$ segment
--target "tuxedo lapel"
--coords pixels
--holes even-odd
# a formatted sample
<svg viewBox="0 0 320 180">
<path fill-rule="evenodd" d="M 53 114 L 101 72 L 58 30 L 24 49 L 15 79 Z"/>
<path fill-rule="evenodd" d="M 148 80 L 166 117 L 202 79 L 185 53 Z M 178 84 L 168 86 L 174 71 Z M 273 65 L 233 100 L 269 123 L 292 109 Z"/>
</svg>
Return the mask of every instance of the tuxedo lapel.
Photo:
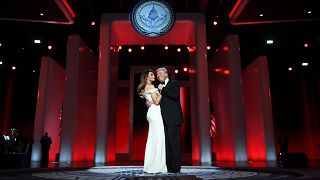
<svg viewBox="0 0 320 180">
<path fill-rule="evenodd" d="M 162 88 L 165 88 L 170 85 L 170 79 L 165 86 Z"/>
</svg>

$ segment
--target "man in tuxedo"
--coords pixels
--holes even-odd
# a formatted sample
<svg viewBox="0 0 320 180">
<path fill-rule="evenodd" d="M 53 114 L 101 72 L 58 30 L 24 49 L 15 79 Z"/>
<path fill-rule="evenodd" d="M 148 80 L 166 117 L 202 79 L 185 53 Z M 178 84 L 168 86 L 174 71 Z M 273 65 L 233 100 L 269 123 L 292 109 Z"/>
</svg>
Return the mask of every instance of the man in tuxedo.
<svg viewBox="0 0 320 180">
<path fill-rule="evenodd" d="M 182 114 L 182 110 L 180 102 L 180 83 L 175 80 L 169 80 L 168 73 L 166 68 L 163 67 L 156 70 L 157 78 L 160 82 L 158 88 L 162 96 L 160 104 L 162 117 L 164 122 L 165 135 L 166 147 L 166 161 L 168 172 L 175 173 L 180 172 L 181 166 L 180 138 L 180 134 L 181 124 L 183 120 Z"/>
<path fill-rule="evenodd" d="M 40 141 L 42 150 L 42 159 L 41 159 L 43 163 L 47 163 L 49 160 L 49 153 L 50 147 L 52 143 L 52 140 L 50 136 L 49 138 L 47 131 L 44 136 L 42 136 Z"/>
</svg>

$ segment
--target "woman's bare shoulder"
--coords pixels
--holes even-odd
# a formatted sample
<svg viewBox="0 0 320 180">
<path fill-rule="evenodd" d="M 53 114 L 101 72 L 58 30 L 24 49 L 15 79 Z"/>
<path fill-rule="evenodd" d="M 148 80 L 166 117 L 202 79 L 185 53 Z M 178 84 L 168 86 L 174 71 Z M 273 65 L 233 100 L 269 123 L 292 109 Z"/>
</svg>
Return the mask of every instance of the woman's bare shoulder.
<svg viewBox="0 0 320 180">
<path fill-rule="evenodd" d="M 148 88 L 147 86 L 145 92 L 152 93 L 153 93 L 158 91 L 157 87 L 156 89 L 154 85 L 150 85 Z"/>
<path fill-rule="evenodd" d="M 148 91 L 155 88 L 155 86 L 153 85 L 146 85 L 145 87 L 145 91 Z"/>
</svg>

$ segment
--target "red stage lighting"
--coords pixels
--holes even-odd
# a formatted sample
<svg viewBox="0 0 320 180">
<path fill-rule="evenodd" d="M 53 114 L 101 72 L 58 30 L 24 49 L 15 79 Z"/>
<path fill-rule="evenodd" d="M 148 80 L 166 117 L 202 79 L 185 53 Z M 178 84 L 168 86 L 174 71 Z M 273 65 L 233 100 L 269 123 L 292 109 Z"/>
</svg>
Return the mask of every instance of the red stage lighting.
<svg viewBox="0 0 320 180">
<path fill-rule="evenodd" d="M 228 75 L 230 74 L 230 71 L 229 70 L 225 70 L 224 69 L 223 74 Z"/>
<path fill-rule="evenodd" d="M 79 47 L 78 51 L 79 49 L 79 52 L 84 52 L 85 50 L 85 48 L 83 47 Z"/>
<path fill-rule="evenodd" d="M 189 68 L 189 74 L 195 74 L 196 70 L 195 72 L 195 69 Z"/>
<path fill-rule="evenodd" d="M 189 46 L 187 47 L 188 51 L 189 52 L 195 52 L 196 50 L 196 46 Z"/>
</svg>

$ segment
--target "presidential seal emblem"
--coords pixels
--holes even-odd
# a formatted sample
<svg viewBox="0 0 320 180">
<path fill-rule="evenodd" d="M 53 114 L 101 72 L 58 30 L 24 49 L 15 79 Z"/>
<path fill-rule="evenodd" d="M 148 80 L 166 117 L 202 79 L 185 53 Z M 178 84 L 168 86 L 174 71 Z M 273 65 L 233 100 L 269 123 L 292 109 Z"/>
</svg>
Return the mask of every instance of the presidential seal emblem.
<svg viewBox="0 0 320 180">
<path fill-rule="evenodd" d="M 132 24 L 136 31 L 137 31 L 141 34 L 148 37 L 157 37 L 161 35 L 165 34 L 170 31 L 175 21 L 175 15 L 170 5 L 164 1 L 162 0 L 143 0 L 134 6 L 132 13 L 130 13 L 130 20 Z"/>
</svg>

